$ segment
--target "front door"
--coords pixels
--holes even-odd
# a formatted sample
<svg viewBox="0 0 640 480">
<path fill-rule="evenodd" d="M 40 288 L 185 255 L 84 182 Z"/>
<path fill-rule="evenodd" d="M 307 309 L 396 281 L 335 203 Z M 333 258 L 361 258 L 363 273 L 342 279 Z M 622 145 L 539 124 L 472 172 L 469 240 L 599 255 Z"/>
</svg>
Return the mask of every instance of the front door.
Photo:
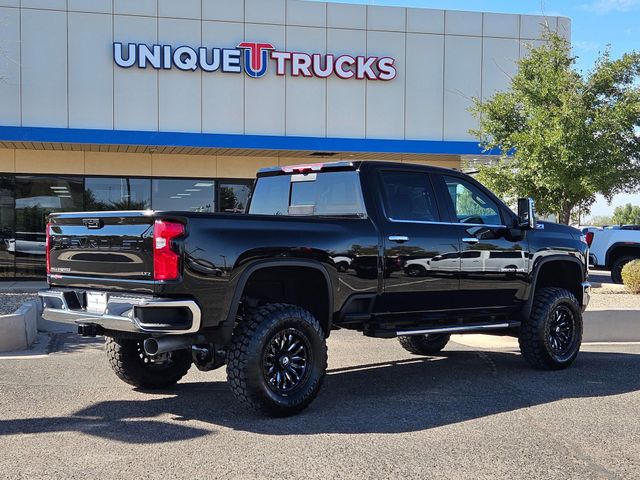
<svg viewBox="0 0 640 480">
<path fill-rule="evenodd" d="M 529 261 L 528 244 L 522 235 L 517 235 L 512 227 L 507 225 L 512 221 L 502 207 L 480 185 L 461 177 L 444 175 L 438 177 L 437 186 L 445 191 L 452 221 L 456 224 L 461 247 L 460 278 L 460 306 L 464 308 L 488 308 L 517 307 L 524 299 Z"/>
<path fill-rule="evenodd" d="M 383 169 L 378 172 L 383 199 L 383 216 L 381 220 L 384 249 L 383 261 L 384 291 L 380 308 L 388 313 L 406 313 L 447 309 L 454 307 L 459 283 L 460 248 L 456 226 L 441 222 L 442 216 L 431 180 L 431 175 L 423 170 L 410 171 L 404 165 L 402 169 Z"/>
</svg>

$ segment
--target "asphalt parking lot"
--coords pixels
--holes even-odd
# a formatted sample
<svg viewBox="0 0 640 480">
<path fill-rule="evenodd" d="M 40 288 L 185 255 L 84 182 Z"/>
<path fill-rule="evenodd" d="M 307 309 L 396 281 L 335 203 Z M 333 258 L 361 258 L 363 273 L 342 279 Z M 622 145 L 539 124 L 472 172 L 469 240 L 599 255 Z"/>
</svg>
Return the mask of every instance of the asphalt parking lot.
<svg viewBox="0 0 640 480">
<path fill-rule="evenodd" d="M 372 340 L 351 332 L 335 332 L 329 340 L 330 367 L 324 391 L 306 412 L 288 419 L 264 419 L 237 406 L 224 380 L 224 371 L 204 373 L 193 369 L 175 389 L 153 394 L 136 391 L 118 380 L 108 368 L 101 342 L 81 340 L 72 335 L 57 335 L 48 339 L 48 355 L 3 357 L 0 362 L 0 478 L 218 478 L 640 478 L 640 344 L 586 345 L 572 369 L 558 372 L 540 372 L 531 370 L 509 345 L 491 350 L 451 342 L 441 356 L 424 358 L 408 355 L 395 340 Z"/>
</svg>

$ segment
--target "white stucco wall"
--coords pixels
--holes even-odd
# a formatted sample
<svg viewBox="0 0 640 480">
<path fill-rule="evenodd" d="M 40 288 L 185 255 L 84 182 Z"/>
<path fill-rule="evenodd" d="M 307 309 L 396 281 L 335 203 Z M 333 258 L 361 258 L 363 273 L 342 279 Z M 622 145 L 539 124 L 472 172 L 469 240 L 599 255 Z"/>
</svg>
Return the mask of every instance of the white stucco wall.
<svg viewBox="0 0 640 480">
<path fill-rule="evenodd" d="M 542 21 L 565 36 L 570 36 L 570 20 L 562 18 L 308 2 L 296 0 L 21 0 L 0 0 L 0 125 L 129 130 L 175 131 L 330 137 L 448 140 L 469 140 L 474 121 L 467 110 L 473 96 L 486 97 L 507 86 L 517 59 L 526 53 L 526 43 L 539 43 Z M 123 69 L 113 64 L 112 42 L 227 47 L 234 47 L 243 40 L 272 42 L 278 49 L 290 51 L 395 57 L 398 76 L 389 82 L 275 76 L 273 61 L 267 75 L 259 79 L 234 74 L 144 69 Z"/>
</svg>

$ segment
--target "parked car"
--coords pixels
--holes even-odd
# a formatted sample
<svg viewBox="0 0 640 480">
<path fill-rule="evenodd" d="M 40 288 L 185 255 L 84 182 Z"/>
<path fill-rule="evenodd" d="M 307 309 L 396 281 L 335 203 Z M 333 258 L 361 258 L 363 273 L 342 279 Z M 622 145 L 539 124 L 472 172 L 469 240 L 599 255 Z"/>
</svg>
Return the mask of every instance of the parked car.
<svg viewBox="0 0 640 480">
<path fill-rule="evenodd" d="M 622 269 L 630 261 L 640 258 L 640 231 L 634 228 L 626 228 L 626 226 L 615 228 L 608 228 L 588 233 L 587 240 L 590 246 L 590 263 L 596 268 L 606 270 L 611 272 L 611 277 L 613 282 L 618 284 L 622 283 Z"/>
<path fill-rule="evenodd" d="M 448 253 L 430 258 L 426 257 L 409 259 L 405 263 L 404 270 L 407 275 L 412 277 L 425 276 L 430 272 L 441 271 L 456 271 L 460 270 L 471 272 L 484 272 L 526 271 L 527 252 L 522 250 L 507 251 L 479 250 L 468 250 L 470 251 Z"/>
<path fill-rule="evenodd" d="M 50 216 L 47 234 L 48 289 L 41 291 L 44 319 L 76 323 L 81 336 L 105 335 L 108 361 L 120 380 L 141 388 L 165 388 L 178 382 L 193 364 L 205 371 L 225 365 L 231 389 L 240 402 L 271 415 L 288 415 L 304 409 L 317 395 L 327 370 L 327 338 L 333 330 L 353 329 L 373 338 L 399 338 L 400 344 L 414 355 L 434 355 L 444 348 L 453 333 L 485 333 L 517 336 L 523 356 L 533 367 L 550 370 L 567 368 L 577 357 L 582 337 L 582 312 L 588 303 L 587 248 L 578 229 L 546 222 L 537 225 L 531 199 L 519 200 L 517 214 L 473 178 L 456 171 L 432 167 L 381 162 L 337 162 L 260 170 L 246 215 L 181 212 L 145 212 L 57 213 Z M 400 273 L 406 258 L 429 258 L 428 279 L 409 279 Z M 348 269 L 341 262 L 342 258 L 351 258 Z M 481 267 L 466 260 L 482 259 Z"/>
</svg>

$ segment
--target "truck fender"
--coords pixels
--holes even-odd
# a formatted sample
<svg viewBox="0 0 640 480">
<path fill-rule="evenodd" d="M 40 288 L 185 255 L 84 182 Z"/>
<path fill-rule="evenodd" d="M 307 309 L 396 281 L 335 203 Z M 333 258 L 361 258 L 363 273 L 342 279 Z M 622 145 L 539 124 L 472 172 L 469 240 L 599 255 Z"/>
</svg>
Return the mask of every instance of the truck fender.
<svg viewBox="0 0 640 480">
<path fill-rule="evenodd" d="M 585 278 L 585 266 L 578 258 L 566 255 L 553 255 L 540 259 L 533 267 L 528 293 L 528 298 L 521 310 L 519 316 L 521 321 L 527 320 L 531 313 L 536 288 L 538 279 L 538 275 L 542 266 L 550 262 L 572 262 L 578 265 L 582 273 L 582 278 Z M 582 282 L 581 278 L 578 283 Z"/>
<path fill-rule="evenodd" d="M 328 310 L 329 314 L 327 319 L 318 319 L 322 325 L 327 325 L 327 336 L 331 328 L 334 309 L 334 292 L 331 277 L 323 264 L 317 261 L 302 259 L 270 259 L 255 261 L 243 270 L 234 286 L 230 286 L 230 290 L 233 294 L 228 304 L 228 313 L 224 324 L 228 326 L 234 324 L 237 314 L 242 294 L 251 275 L 257 271 L 265 268 L 278 267 L 298 267 L 311 268 L 320 272 L 326 281 L 328 294 Z"/>
<path fill-rule="evenodd" d="M 617 248 L 628 248 L 637 249 L 640 258 L 640 243 L 636 242 L 617 242 L 610 245 L 606 252 L 605 260 L 604 264 L 606 268 L 611 268 L 611 255 L 613 251 Z"/>
</svg>

